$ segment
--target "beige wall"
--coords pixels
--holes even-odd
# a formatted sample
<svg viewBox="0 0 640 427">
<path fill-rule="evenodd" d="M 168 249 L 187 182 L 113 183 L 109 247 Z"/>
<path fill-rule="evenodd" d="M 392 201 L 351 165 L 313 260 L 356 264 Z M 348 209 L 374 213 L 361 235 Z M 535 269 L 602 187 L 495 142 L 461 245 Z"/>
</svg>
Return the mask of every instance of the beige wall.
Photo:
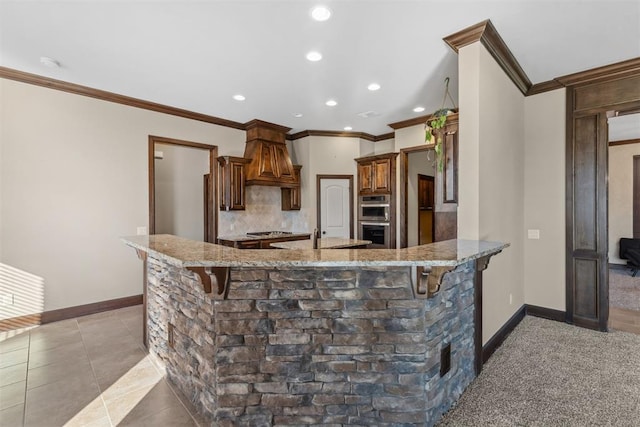
<svg viewBox="0 0 640 427">
<path fill-rule="evenodd" d="M 458 236 L 464 238 L 509 242 L 511 246 L 492 259 L 489 267 L 484 273 L 483 304 L 483 342 L 487 342 L 524 303 L 523 226 L 524 218 L 524 97 L 482 45 L 475 43 L 459 50 L 460 110 L 464 112 L 460 117 L 459 179 L 460 193 Z"/>
<path fill-rule="evenodd" d="M 306 212 L 310 229 L 314 229 L 317 225 L 317 175 L 350 175 L 354 177 L 354 187 L 357 187 L 357 165 L 354 159 L 360 157 L 361 145 L 369 150 L 370 146 L 358 138 L 310 136 L 292 142 L 294 155 L 298 162 L 304 166 L 301 171 L 302 187 L 302 205 Z M 357 222 L 355 206 L 358 188 L 354 188 L 354 205 L 353 209 L 354 225 L 354 237 L 357 237 Z"/>
<path fill-rule="evenodd" d="M 640 144 L 627 144 L 629 145 L 609 146 L 609 153 L 609 262 L 617 264 L 626 264 L 626 260 L 619 259 L 619 239 L 622 237 L 633 238 L 633 155 L 640 155 Z"/>
<path fill-rule="evenodd" d="M 1 162 L 0 166 L 1 194 L 0 219 L 1 263 L 42 278 L 44 283 L 44 311 L 139 294 L 142 290 L 142 265 L 133 251 L 118 240 L 120 236 L 135 234 L 137 226 L 148 226 L 148 170 L 147 159 L 148 135 L 155 135 L 217 145 L 220 154 L 243 155 L 245 132 L 238 130 L 134 108 L 7 80 L 0 80 L 0 105 L 2 109 L 0 137 Z"/>
<path fill-rule="evenodd" d="M 565 172 L 565 117 L 566 93 L 565 88 L 525 98 L 525 165 L 524 232 L 526 238 L 528 229 L 540 230 L 540 239 L 525 239 L 524 244 L 524 273 L 525 303 L 563 311 L 565 310 Z"/>
</svg>

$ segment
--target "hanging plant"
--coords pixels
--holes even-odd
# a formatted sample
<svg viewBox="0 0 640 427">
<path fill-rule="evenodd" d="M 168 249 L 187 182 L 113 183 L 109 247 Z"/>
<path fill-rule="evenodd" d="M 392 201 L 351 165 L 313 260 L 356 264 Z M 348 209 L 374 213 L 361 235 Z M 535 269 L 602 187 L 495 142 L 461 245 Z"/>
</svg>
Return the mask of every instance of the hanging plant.
<svg viewBox="0 0 640 427">
<path fill-rule="evenodd" d="M 443 171 L 443 155 L 442 140 L 443 130 L 446 125 L 447 115 L 453 110 L 443 107 L 448 96 L 452 103 L 455 109 L 455 103 L 449 91 L 449 76 L 445 80 L 445 91 L 440 109 L 435 111 L 425 124 L 425 142 L 430 143 L 434 143 L 434 150 L 436 154 L 438 171 Z"/>
</svg>

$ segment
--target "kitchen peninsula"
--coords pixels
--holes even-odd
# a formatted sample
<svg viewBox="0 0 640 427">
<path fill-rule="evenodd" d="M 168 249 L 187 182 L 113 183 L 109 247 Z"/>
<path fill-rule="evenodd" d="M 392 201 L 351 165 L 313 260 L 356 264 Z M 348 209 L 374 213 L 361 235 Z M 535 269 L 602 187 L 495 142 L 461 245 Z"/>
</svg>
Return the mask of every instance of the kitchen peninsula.
<svg viewBox="0 0 640 427">
<path fill-rule="evenodd" d="M 453 240 L 405 249 L 367 249 L 243 250 L 165 235 L 129 237 L 124 239 L 146 262 L 147 339 L 150 353 L 166 368 L 167 376 L 211 422 L 219 426 L 247 425 L 326 424 L 389 425 L 398 424 L 433 425 L 461 394 L 481 368 L 481 316 L 478 291 L 490 257 L 509 245 L 495 242 Z"/>
</svg>

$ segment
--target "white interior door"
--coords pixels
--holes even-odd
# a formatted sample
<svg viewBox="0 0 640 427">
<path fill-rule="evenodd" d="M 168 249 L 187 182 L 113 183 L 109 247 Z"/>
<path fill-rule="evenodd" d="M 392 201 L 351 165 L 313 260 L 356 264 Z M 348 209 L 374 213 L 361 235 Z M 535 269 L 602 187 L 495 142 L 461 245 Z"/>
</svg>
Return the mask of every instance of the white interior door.
<svg viewBox="0 0 640 427">
<path fill-rule="evenodd" d="M 322 178 L 320 181 L 320 195 L 319 199 L 320 207 L 320 237 L 328 237 L 351 238 L 351 224 L 352 212 L 350 192 L 350 180 L 339 178 Z"/>
</svg>

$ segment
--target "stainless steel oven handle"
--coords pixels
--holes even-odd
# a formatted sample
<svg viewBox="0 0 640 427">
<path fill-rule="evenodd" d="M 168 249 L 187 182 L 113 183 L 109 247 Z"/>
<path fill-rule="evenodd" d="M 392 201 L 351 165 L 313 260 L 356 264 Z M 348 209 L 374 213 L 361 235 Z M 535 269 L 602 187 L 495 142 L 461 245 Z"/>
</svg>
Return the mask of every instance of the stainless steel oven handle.
<svg viewBox="0 0 640 427">
<path fill-rule="evenodd" d="M 381 226 L 388 226 L 391 225 L 387 222 L 362 222 L 361 220 L 360 224 L 363 225 Z"/>
<path fill-rule="evenodd" d="M 361 205 L 361 207 L 388 207 L 391 205 L 388 203 L 370 203 L 362 202 Z"/>
</svg>

